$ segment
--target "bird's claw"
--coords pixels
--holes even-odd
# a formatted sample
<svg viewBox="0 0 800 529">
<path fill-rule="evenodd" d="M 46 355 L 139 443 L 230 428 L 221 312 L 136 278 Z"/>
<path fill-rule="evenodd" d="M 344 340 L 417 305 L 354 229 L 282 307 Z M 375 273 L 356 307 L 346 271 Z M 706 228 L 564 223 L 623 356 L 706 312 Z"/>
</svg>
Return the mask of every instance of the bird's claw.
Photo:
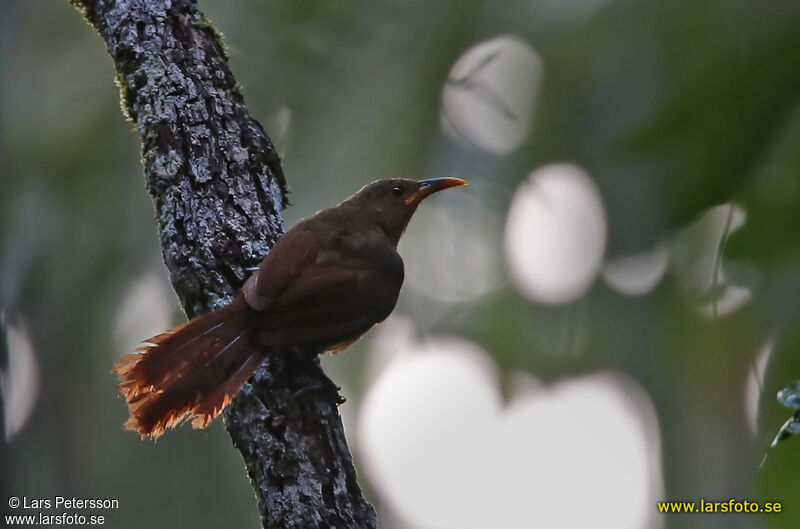
<svg viewBox="0 0 800 529">
<path fill-rule="evenodd" d="M 342 387 L 337 385 L 328 379 L 327 382 L 316 380 L 312 383 L 295 391 L 292 396 L 293 399 L 298 399 L 314 393 L 320 393 L 334 401 L 335 405 L 338 406 L 346 402 L 346 398 L 339 393 Z"/>
</svg>

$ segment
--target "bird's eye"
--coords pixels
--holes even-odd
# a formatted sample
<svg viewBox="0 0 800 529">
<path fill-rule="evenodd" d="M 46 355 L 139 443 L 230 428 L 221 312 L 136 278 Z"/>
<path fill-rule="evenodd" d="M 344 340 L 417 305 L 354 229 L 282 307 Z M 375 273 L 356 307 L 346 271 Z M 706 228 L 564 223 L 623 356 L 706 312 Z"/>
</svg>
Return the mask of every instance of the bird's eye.
<svg viewBox="0 0 800 529">
<path fill-rule="evenodd" d="M 398 196 L 402 196 L 404 192 L 404 188 L 401 186 L 396 186 L 392 188 L 392 191 L 393 195 Z"/>
</svg>

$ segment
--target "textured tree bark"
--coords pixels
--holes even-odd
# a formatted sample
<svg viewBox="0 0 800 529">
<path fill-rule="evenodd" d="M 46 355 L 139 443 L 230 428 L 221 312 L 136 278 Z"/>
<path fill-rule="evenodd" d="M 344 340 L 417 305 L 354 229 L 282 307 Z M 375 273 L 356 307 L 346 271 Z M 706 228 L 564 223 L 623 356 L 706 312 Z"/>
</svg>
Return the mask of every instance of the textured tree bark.
<svg viewBox="0 0 800 529">
<path fill-rule="evenodd" d="M 227 303 L 248 276 L 247 268 L 256 266 L 283 230 L 282 209 L 286 204 L 286 188 L 279 158 L 263 128 L 248 112 L 229 68 L 220 35 L 199 11 L 194 0 L 70 0 L 105 41 L 116 68 L 124 114 L 135 124 L 142 137 L 142 155 L 148 191 L 154 200 L 164 258 L 180 301 L 190 317 Z M 287 362 L 288 355 L 270 355 L 225 412 L 227 430 L 243 457 L 258 500 L 264 528 L 373 528 L 377 526 L 375 512 L 361 494 L 337 409 L 338 394 L 323 390 L 332 386 L 316 362 Z"/>
</svg>

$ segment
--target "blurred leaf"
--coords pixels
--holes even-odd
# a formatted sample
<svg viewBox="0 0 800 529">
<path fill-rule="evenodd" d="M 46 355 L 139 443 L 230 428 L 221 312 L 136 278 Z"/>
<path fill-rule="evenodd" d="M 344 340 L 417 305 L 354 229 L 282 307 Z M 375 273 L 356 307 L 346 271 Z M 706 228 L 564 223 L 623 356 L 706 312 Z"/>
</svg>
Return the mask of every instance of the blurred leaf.
<svg viewBox="0 0 800 529">
<path fill-rule="evenodd" d="M 788 408 L 796 410 L 793 414 L 780 428 L 770 447 L 774 447 L 780 442 L 792 436 L 800 434 L 800 381 L 796 381 L 778 392 L 777 398 L 779 403 Z"/>
<path fill-rule="evenodd" d="M 790 384 L 780 391 L 777 396 L 779 403 L 788 408 L 791 408 L 796 410 L 800 410 L 800 380 Z"/>
<path fill-rule="evenodd" d="M 792 436 L 800 434 L 800 412 L 795 412 L 782 426 L 771 444 L 771 447 L 775 447 L 778 443 L 787 439 Z"/>
</svg>

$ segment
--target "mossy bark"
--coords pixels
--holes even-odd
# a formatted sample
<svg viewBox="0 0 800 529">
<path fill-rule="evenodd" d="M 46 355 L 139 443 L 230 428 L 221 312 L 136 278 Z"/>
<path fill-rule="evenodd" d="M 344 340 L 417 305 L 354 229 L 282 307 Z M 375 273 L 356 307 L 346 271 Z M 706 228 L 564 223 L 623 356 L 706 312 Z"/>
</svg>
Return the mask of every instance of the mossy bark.
<svg viewBox="0 0 800 529">
<path fill-rule="evenodd" d="M 70 0 L 105 41 L 116 68 L 124 114 L 135 124 L 142 138 L 142 155 L 147 189 L 153 198 L 164 257 L 174 288 L 188 316 L 193 316 L 227 303 L 283 231 L 282 213 L 287 192 L 279 158 L 264 129 L 249 113 L 230 69 L 221 35 L 191 0 Z M 337 393 L 320 389 L 332 387 L 316 361 L 289 365 L 286 355 L 271 354 L 225 412 L 226 428 L 243 457 L 256 494 L 264 528 L 376 528 L 375 512 L 364 498 L 358 485 L 337 407 Z"/>
</svg>

